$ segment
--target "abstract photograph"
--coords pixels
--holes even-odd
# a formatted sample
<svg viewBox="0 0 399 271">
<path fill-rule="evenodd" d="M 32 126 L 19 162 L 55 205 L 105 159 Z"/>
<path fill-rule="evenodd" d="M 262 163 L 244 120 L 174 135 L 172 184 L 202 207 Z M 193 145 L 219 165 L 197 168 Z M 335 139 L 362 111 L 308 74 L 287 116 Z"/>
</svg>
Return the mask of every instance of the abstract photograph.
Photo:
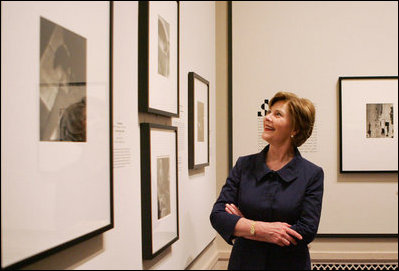
<svg viewBox="0 0 399 271">
<path fill-rule="evenodd" d="M 203 102 L 197 101 L 197 138 L 198 142 L 204 142 L 204 116 L 205 118 L 204 104 Z"/>
<path fill-rule="evenodd" d="M 164 19 L 160 16 L 158 16 L 158 73 L 163 76 L 168 78 L 170 73 L 170 30 L 169 23 Z"/>
<path fill-rule="evenodd" d="M 366 104 L 366 138 L 394 138 L 393 119 L 393 103 L 385 103 L 383 104 Z"/>
<path fill-rule="evenodd" d="M 158 220 L 170 214 L 171 213 L 170 190 L 170 157 L 158 157 L 157 160 L 157 194 L 158 216 Z"/>
<path fill-rule="evenodd" d="M 40 19 L 40 141 L 59 141 L 86 142 L 86 76 L 87 40 L 83 37 L 42 17 Z"/>
</svg>

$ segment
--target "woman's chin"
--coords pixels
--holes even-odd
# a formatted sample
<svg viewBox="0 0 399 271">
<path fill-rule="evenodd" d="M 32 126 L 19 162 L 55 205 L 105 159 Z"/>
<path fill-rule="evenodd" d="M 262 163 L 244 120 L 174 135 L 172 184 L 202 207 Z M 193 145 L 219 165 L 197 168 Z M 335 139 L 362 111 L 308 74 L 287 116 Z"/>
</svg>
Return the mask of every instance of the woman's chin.
<svg viewBox="0 0 399 271">
<path fill-rule="evenodd" d="M 262 139 L 266 141 L 267 142 L 269 142 L 270 138 L 271 138 L 270 135 L 266 134 L 268 133 L 263 132 L 262 137 Z"/>
</svg>

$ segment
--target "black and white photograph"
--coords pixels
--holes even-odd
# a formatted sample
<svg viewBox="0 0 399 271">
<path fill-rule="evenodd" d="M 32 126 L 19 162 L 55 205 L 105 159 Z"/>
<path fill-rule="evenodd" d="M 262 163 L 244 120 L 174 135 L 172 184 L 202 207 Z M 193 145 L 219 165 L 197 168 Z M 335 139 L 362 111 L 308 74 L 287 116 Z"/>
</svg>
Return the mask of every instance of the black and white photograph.
<svg viewBox="0 0 399 271">
<path fill-rule="evenodd" d="M 178 117 L 180 112 L 179 109 L 179 5 L 179 1 L 139 1 L 138 6 L 138 22 L 139 26 L 138 31 L 139 38 L 138 47 L 138 105 L 139 112 L 149 113 L 169 117 Z"/>
<path fill-rule="evenodd" d="M 369 138 L 394 138 L 394 128 L 393 123 L 394 125 L 393 114 L 394 116 L 393 107 L 393 103 L 388 103 L 386 104 L 367 104 L 366 107 L 367 114 L 366 119 L 366 132 L 367 130 L 366 137 Z"/>
<path fill-rule="evenodd" d="M 170 168 L 170 161 L 169 157 L 157 157 L 157 192 L 158 220 L 170 214 L 171 210 L 170 209 L 170 176 L 169 172 Z"/>
<path fill-rule="evenodd" d="M 86 78 L 87 40 L 83 37 L 41 16 L 40 21 L 40 141 L 61 141 L 86 142 L 86 106 L 87 102 L 86 85 Z"/>
<path fill-rule="evenodd" d="M 103 233 L 114 227 L 113 206 L 113 142 L 112 42 L 112 2 L 56 2 L 43 1 L 27 2 L 11 1 L 1 3 L 2 23 L 2 68 L 2 80 L 1 98 L 2 106 L 1 123 L 2 127 L 1 144 L 2 151 L 1 190 L 8 192 L 1 195 L 1 269 L 31 269 L 30 265 Z M 52 269 L 63 269 L 59 266 Z M 7 165 L 4 171 L 3 163 Z"/>
<path fill-rule="evenodd" d="M 340 173 L 375 172 L 397 172 L 398 168 L 398 138 L 395 132 L 398 128 L 398 118 L 397 114 L 398 106 L 398 80 L 397 76 L 371 76 L 367 77 L 339 77 L 340 119 Z"/>
<path fill-rule="evenodd" d="M 141 208 L 142 230 L 142 255 L 143 259 L 152 259 L 170 246 L 179 239 L 178 204 L 178 192 L 177 147 L 177 127 L 165 125 L 149 123 L 140 123 L 140 145 L 141 150 L 140 154 L 141 168 Z"/>
<path fill-rule="evenodd" d="M 189 72 L 188 75 L 188 140 L 189 145 L 188 164 L 189 169 L 199 169 L 209 165 L 209 81 L 198 74 L 194 72 Z"/>
<path fill-rule="evenodd" d="M 169 24 L 165 19 L 160 16 L 158 16 L 158 73 L 168 78 L 169 77 L 170 61 L 170 28 Z"/>
<path fill-rule="evenodd" d="M 204 103 L 199 101 L 197 103 L 197 138 L 198 142 L 204 142 L 204 119 L 205 115 L 204 108 Z"/>
</svg>

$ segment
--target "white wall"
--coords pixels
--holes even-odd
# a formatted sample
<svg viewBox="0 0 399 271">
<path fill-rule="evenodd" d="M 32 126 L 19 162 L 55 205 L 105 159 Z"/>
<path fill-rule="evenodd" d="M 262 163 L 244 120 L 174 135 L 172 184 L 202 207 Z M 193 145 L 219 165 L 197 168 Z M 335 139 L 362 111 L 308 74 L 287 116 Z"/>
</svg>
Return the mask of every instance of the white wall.
<svg viewBox="0 0 399 271">
<path fill-rule="evenodd" d="M 104 234 L 104 247 L 102 252 L 87 259 L 75 269 L 141 269 L 142 265 L 141 254 L 141 218 L 140 167 L 140 158 L 138 150 L 140 149 L 140 140 L 138 116 L 137 91 L 137 60 L 138 38 L 138 2 L 116 1 L 114 5 L 113 77 L 114 119 L 114 157 L 116 157 L 116 149 L 129 149 L 131 154 L 129 163 L 122 167 L 114 167 L 114 228 Z M 126 126 L 124 134 L 116 131 L 116 127 Z"/>
<path fill-rule="evenodd" d="M 216 161 L 215 156 L 216 141 L 215 132 L 215 54 L 215 9 L 214 2 L 195 2 L 181 1 L 180 6 L 180 113 L 179 119 L 172 119 L 172 125 L 176 126 L 180 123 L 184 140 L 179 142 L 179 156 L 182 166 L 179 170 L 179 215 L 180 239 L 172 247 L 171 252 L 162 253 L 153 260 L 145 261 L 143 265 L 144 269 L 182 269 L 188 266 L 198 255 L 216 236 L 209 222 L 209 217 L 215 198 Z M 187 108 L 188 100 L 188 73 L 191 71 L 195 72 L 210 82 L 210 165 L 202 170 L 188 170 L 188 128 L 187 123 L 188 113 Z"/>
<path fill-rule="evenodd" d="M 317 238 L 310 246 L 312 262 L 397 262 L 398 254 L 398 247 L 397 238 Z M 226 107 L 228 90 L 227 83 L 227 1 L 221 1 L 216 3 L 216 48 L 217 68 L 216 72 L 217 82 L 217 104 L 218 108 L 217 115 L 217 158 L 218 162 L 217 173 L 217 196 L 220 192 L 221 188 L 225 182 L 228 172 L 227 158 L 228 156 L 228 143 L 227 124 L 228 120 Z M 199 269 L 203 266 L 208 267 L 214 267 L 214 269 L 222 269 L 227 267 L 227 261 L 230 254 L 231 247 L 218 235 L 213 245 L 208 247 L 203 256 L 198 258 L 192 265 L 192 269 Z M 351 16 L 348 15 L 353 8 L 353 3 L 335 3 L 340 5 L 336 12 L 331 14 L 326 20 L 330 20 L 342 13 L 347 14 L 345 26 L 350 27 L 351 23 L 349 23 Z M 261 62 L 267 65 L 277 66 L 275 69 L 281 69 L 279 61 L 268 63 L 264 61 L 258 60 L 259 55 L 254 54 L 249 62 L 253 64 Z M 295 9 L 289 3 L 288 8 L 280 11 L 287 17 L 295 16 L 295 21 L 299 23 Z M 284 37 L 285 32 L 278 33 L 279 29 L 278 24 L 273 23 L 273 16 L 271 22 L 267 27 L 271 27 L 275 37 L 280 39 Z M 247 10 L 247 16 L 254 16 L 253 20 L 268 20 L 266 16 L 260 17 L 255 15 L 259 13 Z M 253 33 L 253 28 L 243 25 L 241 25 L 248 35 L 259 35 L 259 33 Z M 257 39 L 243 40 L 254 46 L 263 46 L 256 43 Z M 275 79 L 283 82 L 286 74 L 282 71 Z M 269 13 L 275 13 L 274 5 L 283 3 L 268 4 Z M 241 67 L 242 72 L 252 74 L 251 68 Z M 315 71 L 315 78 L 318 76 L 323 76 L 323 71 Z M 397 41 L 392 37 L 393 43 L 384 46 L 397 46 Z M 216 260 L 207 264 L 203 263 L 205 259 L 212 259 Z M 330 161 L 331 165 L 336 165 L 336 158 Z M 330 39 L 337 38 L 336 33 L 331 35 Z M 397 55 L 393 55 L 392 61 L 397 61 Z M 266 81 L 274 80 L 274 77 L 268 77 Z M 307 45 L 306 38 L 300 42 Z M 259 8 L 259 6 L 252 6 L 253 10 Z M 390 24 L 390 27 L 396 27 L 397 24 Z M 251 79 L 244 83 L 252 84 Z M 266 27 L 263 23 L 257 27 Z M 336 123 L 332 129 L 338 129 Z M 268 3 L 257 3 L 252 4 L 260 5 Z M 312 46 L 311 39 L 307 46 Z M 306 70 L 301 70 L 300 73 L 306 73 Z M 338 65 L 331 63 L 327 63 L 327 65 Z M 325 35 L 329 35 L 328 28 Z M 312 85 L 313 79 L 309 81 Z M 245 94 L 250 95 L 247 90 Z M 397 9 L 392 10 L 397 13 Z M 312 15 L 317 17 L 317 13 Z M 352 19 L 356 21 L 356 16 Z M 287 44 L 286 46 L 296 46 Z M 300 79 L 295 78 L 296 82 Z M 247 2 L 241 4 L 244 6 Z M 258 79 L 263 77 L 259 75 Z M 219 261 L 215 264 L 217 258 Z M 237 1 L 232 4 L 236 5 Z M 332 116 L 336 117 L 337 113 Z M 347 6 L 349 10 L 345 10 Z M 245 55 L 244 58 L 249 57 Z"/>
<path fill-rule="evenodd" d="M 182 269 L 188 266 L 216 236 L 209 222 L 209 215 L 216 196 L 215 191 L 216 166 L 215 151 L 216 146 L 215 127 L 215 8 L 214 2 L 180 2 L 180 105 L 181 115 L 179 119 L 173 118 L 170 124 L 179 126 L 179 198 L 179 219 L 180 239 L 169 248 L 151 261 L 143 261 L 141 250 L 141 213 L 140 170 L 140 130 L 139 125 L 140 121 L 159 120 L 157 116 L 139 116 L 137 103 L 138 95 L 137 61 L 138 49 L 138 2 L 114 1 L 113 73 L 114 125 L 114 149 L 125 149 L 131 153 L 129 161 L 114 168 L 114 228 L 89 240 L 64 250 L 26 267 L 26 269 Z M 188 171 L 188 139 L 187 108 L 188 74 L 191 70 L 210 81 L 210 165 L 202 170 Z"/>
<path fill-rule="evenodd" d="M 129 149 L 132 153 L 129 163 L 123 167 L 114 168 L 114 228 L 94 238 L 69 248 L 26 267 L 26 269 L 136 269 L 142 269 L 141 248 L 141 219 L 140 166 L 140 159 L 138 150 L 140 150 L 137 96 L 137 83 L 138 13 L 137 2 L 114 2 L 113 78 L 113 100 L 114 127 L 118 124 L 126 127 L 124 136 L 114 131 L 114 149 L 123 148 Z M 117 143 L 116 137 L 123 137 L 123 143 Z"/>
<path fill-rule="evenodd" d="M 317 134 L 315 151 L 303 152 L 303 156 L 323 167 L 325 174 L 325 189 L 319 233 L 331 234 L 382 233 L 397 233 L 398 221 L 398 201 L 397 174 L 339 174 L 339 122 L 338 77 L 343 76 L 389 76 L 398 74 L 398 2 L 233 2 L 233 156 L 235 161 L 239 155 L 257 152 L 257 138 L 258 134 L 256 112 L 263 99 L 270 98 L 278 91 L 291 91 L 314 102 L 317 108 L 316 119 Z M 242 103 L 245 98 L 248 102 Z"/>
</svg>

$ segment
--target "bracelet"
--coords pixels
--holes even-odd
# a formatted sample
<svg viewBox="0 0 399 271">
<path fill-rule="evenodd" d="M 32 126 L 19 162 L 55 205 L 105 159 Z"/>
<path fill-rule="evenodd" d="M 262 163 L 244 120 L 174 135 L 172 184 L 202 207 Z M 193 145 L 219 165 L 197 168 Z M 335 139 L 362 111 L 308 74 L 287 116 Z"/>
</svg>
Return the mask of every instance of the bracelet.
<svg viewBox="0 0 399 271">
<path fill-rule="evenodd" d="M 250 228 L 250 232 L 251 236 L 255 236 L 256 232 L 255 227 L 256 222 L 254 221 L 252 221 L 251 224 Z"/>
</svg>

